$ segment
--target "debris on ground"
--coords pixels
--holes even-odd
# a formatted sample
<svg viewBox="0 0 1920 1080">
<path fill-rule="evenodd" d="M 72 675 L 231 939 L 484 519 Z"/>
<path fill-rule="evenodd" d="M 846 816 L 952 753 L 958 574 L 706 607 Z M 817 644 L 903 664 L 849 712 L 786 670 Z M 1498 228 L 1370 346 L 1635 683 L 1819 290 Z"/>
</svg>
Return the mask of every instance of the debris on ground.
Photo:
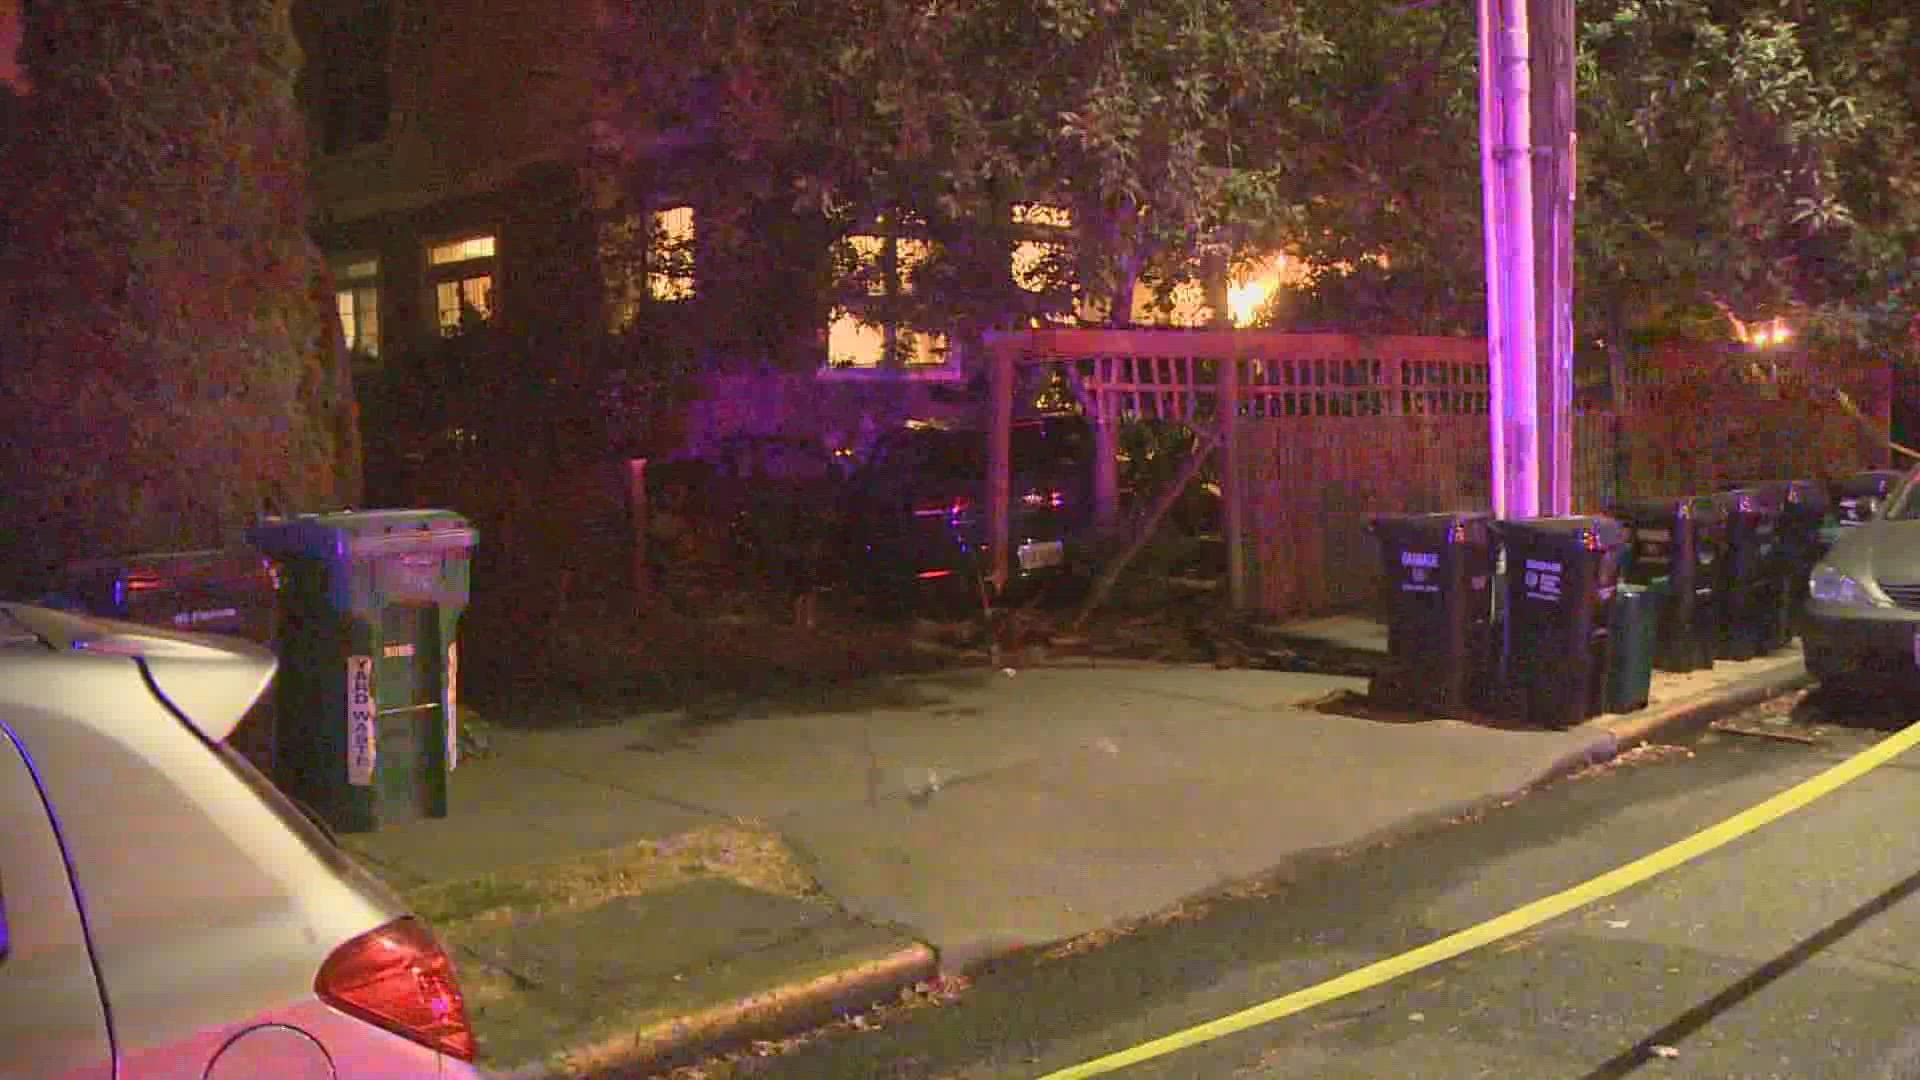
<svg viewBox="0 0 1920 1080">
<path fill-rule="evenodd" d="M 1660 762 L 1678 756 L 1690 758 L 1695 756 L 1694 751 L 1686 747 L 1667 744 L 1644 743 L 1620 753 L 1606 761 L 1596 763 L 1577 770 L 1569 776 L 1569 780 L 1580 780 L 1622 769 Z"/>
<path fill-rule="evenodd" d="M 1816 745 L 1821 741 L 1815 735 L 1789 729 L 1782 724 L 1764 728 L 1741 725 L 1729 722 L 1716 722 L 1710 726 L 1711 730 L 1720 733 L 1791 742 L 1807 745 Z"/>
<path fill-rule="evenodd" d="M 876 1032 L 911 1012 L 948 1005 L 958 1000 L 973 986 L 970 978 L 958 975 L 939 975 L 902 989 L 894 1001 L 879 1004 L 860 1012 L 852 1013 L 824 1026 L 777 1040 L 758 1040 L 743 1049 L 721 1054 L 696 1064 L 685 1065 L 656 1076 L 654 1080 L 722 1080 L 751 1073 L 741 1068 L 755 1060 L 783 1056 L 836 1033 L 851 1031 Z"/>
</svg>

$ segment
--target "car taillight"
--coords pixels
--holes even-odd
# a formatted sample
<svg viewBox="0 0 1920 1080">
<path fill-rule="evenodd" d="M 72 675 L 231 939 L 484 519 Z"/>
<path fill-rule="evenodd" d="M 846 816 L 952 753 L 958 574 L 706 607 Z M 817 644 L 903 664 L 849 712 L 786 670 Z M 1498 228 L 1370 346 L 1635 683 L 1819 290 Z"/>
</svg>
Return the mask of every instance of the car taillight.
<svg viewBox="0 0 1920 1080">
<path fill-rule="evenodd" d="M 335 950 L 323 964 L 314 984 L 319 997 L 334 1007 L 429 1048 L 469 1062 L 475 1058 L 475 1043 L 450 958 L 425 926 L 412 917 L 404 917 L 355 938 Z"/>
</svg>

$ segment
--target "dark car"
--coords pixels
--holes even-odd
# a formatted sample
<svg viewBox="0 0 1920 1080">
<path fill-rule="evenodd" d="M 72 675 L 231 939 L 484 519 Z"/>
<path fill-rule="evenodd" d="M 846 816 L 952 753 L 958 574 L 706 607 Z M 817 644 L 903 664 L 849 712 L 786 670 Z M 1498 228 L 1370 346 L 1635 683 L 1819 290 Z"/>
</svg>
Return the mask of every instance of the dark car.
<svg viewBox="0 0 1920 1080">
<path fill-rule="evenodd" d="M 922 601 L 930 594 L 948 599 L 978 599 L 981 580 L 990 570 L 986 497 L 988 433 L 917 423 L 885 434 L 852 478 L 845 513 L 855 581 L 869 594 L 904 601 Z M 1012 434 L 1010 592 L 1019 593 L 1070 577 L 1091 516 L 1091 431 L 1078 416 L 1047 416 L 1016 422 Z"/>
<path fill-rule="evenodd" d="M 839 514 L 846 475 L 840 461 L 815 440 L 778 435 L 744 435 L 725 438 L 704 454 L 673 459 L 648 469 L 650 513 L 649 558 L 656 581 L 694 606 L 727 587 L 745 586 L 799 597 L 836 586 L 844 575 Z"/>
</svg>

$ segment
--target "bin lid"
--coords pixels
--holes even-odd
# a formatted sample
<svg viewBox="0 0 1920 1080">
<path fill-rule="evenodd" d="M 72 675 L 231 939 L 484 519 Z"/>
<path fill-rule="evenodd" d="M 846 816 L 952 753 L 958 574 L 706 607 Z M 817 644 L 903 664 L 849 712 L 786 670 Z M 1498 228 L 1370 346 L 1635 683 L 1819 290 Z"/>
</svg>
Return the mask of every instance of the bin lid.
<svg viewBox="0 0 1920 1080">
<path fill-rule="evenodd" d="M 1618 520 L 1606 515 L 1567 515 L 1503 520 L 1494 522 L 1492 528 L 1505 537 L 1521 537 L 1551 543 L 1556 546 L 1598 551 L 1625 548 L 1631 540 L 1628 528 Z"/>
<path fill-rule="evenodd" d="M 1608 507 L 1608 513 L 1631 527 L 1670 527 L 1677 519 L 1686 518 L 1705 524 L 1711 524 L 1724 517 L 1726 509 L 1709 496 L 1695 495 L 1681 495 L 1631 499 L 1621 501 Z"/>
<path fill-rule="evenodd" d="M 265 519 L 247 531 L 249 541 L 271 555 L 339 560 L 393 553 L 424 552 L 471 549 L 477 542 L 477 533 L 461 515 L 450 511 L 426 509 L 394 509 L 386 510 L 344 511 Z"/>
<path fill-rule="evenodd" d="M 1835 498 L 1856 498 L 1866 496 L 1885 497 L 1905 474 L 1897 470 L 1868 470 L 1836 479 L 1832 484 L 1832 491 Z"/>
<path fill-rule="evenodd" d="M 1467 542 L 1486 543 L 1492 515 L 1483 511 L 1452 511 L 1379 514 L 1369 520 L 1369 531 L 1390 540 L 1439 544 Z"/>
<path fill-rule="evenodd" d="M 1785 508 L 1785 490 L 1774 483 L 1723 490 L 1713 497 L 1724 505 L 1729 514 L 1758 514 L 1768 516 L 1778 516 Z"/>
<path fill-rule="evenodd" d="M 1721 505 L 1729 518 L 1752 518 L 1770 520 L 1780 518 L 1785 508 L 1784 493 L 1776 487 L 1757 487 L 1723 491 L 1712 497 Z"/>
<path fill-rule="evenodd" d="M 1824 511 L 1827 505 L 1827 494 L 1823 485 L 1811 479 L 1786 479 L 1761 481 L 1738 481 L 1723 485 L 1722 492 L 1731 492 L 1741 490 L 1751 490 L 1763 492 L 1769 500 L 1785 508 L 1801 512 L 1810 511 Z"/>
</svg>

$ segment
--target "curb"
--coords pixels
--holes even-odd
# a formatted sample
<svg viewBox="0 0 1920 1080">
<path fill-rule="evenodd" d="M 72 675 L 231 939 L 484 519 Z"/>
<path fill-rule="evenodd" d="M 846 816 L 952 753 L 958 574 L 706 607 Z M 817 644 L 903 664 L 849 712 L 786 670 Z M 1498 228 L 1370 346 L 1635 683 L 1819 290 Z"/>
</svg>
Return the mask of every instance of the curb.
<svg viewBox="0 0 1920 1080">
<path fill-rule="evenodd" d="M 486 1073 L 495 1080 L 568 1080 L 579 1076 L 628 1075 L 650 1076 L 748 1045 L 752 1040 L 778 1038 L 821 1025 L 846 1012 L 862 1010 L 898 996 L 903 990 L 938 976 L 938 958 L 933 948 L 917 942 L 888 956 L 802 982 L 782 986 L 648 1027 L 634 1033 L 558 1052 L 556 1064 L 536 1064 Z"/>
<path fill-rule="evenodd" d="M 886 957 L 785 986 L 781 986 L 657 1024 L 633 1034 L 558 1051 L 558 1065 L 534 1065 L 487 1072 L 495 1080 L 556 1080 L 612 1074 L 647 1076 L 700 1061 L 754 1041 L 800 1033 L 850 1011 L 863 1011 L 939 974 L 939 958 L 928 945 L 915 943 Z"/>
<path fill-rule="evenodd" d="M 1810 685 L 1814 681 L 1803 661 L 1798 659 L 1774 669 L 1754 674 L 1738 682 L 1654 709 L 1622 715 L 1610 721 L 1598 721 L 1596 738 L 1584 748 L 1562 757 L 1540 777 L 1536 785 L 1557 780 L 1581 769 L 1606 763 L 1624 752 L 1652 740 L 1656 736 L 1670 736 L 1702 730 L 1716 720 Z"/>
</svg>

